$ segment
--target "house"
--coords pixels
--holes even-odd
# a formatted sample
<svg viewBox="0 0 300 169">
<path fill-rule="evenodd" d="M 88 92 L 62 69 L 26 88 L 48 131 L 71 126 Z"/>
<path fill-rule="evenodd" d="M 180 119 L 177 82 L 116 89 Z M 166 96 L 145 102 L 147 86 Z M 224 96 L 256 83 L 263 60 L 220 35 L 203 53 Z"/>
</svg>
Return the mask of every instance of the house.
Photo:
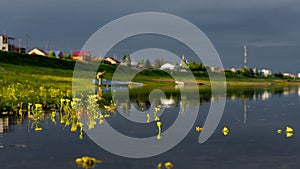
<svg viewBox="0 0 300 169">
<path fill-rule="evenodd" d="M 162 65 L 160 69 L 163 70 L 175 70 L 176 66 L 169 63 L 166 63 Z"/>
<path fill-rule="evenodd" d="M 48 52 L 47 52 L 43 50 L 38 48 L 36 48 L 32 49 L 32 50 L 28 52 L 28 54 L 33 55 L 39 55 L 44 56 L 48 56 Z"/>
<path fill-rule="evenodd" d="M 4 35 L 0 35 L 0 50 L 10 52 L 25 53 L 26 49 L 19 46 L 15 46 L 14 43 L 14 41 L 15 39 L 11 37 Z"/>
<path fill-rule="evenodd" d="M 283 76 L 288 77 L 295 78 L 295 75 L 290 73 L 283 73 Z"/>
<path fill-rule="evenodd" d="M 14 47 L 13 42 L 14 44 L 14 38 L 4 35 L 0 35 L 0 50 L 5 51 L 12 52 L 14 51 Z"/>
<path fill-rule="evenodd" d="M 117 65 L 121 63 L 118 61 L 118 60 L 111 57 L 108 57 L 104 59 L 104 63 L 108 64 Z"/>
<path fill-rule="evenodd" d="M 76 51 L 74 52 L 73 53 L 72 58 L 73 60 L 86 61 L 90 61 L 91 59 L 91 53 L 88 51 Z"/>
<path fill-rule="evenodd" d="M 59 50 L 54 50 L 54 55 L 55 53 L 56 58 L 63 58 L 63 53 Z"/>
<path fill-rule="evenodd" d="M 263 69 L 261 71 L 262 75 L 266 77 L 271 75 L 272 74 L 271 70 Z"/>
</svg>

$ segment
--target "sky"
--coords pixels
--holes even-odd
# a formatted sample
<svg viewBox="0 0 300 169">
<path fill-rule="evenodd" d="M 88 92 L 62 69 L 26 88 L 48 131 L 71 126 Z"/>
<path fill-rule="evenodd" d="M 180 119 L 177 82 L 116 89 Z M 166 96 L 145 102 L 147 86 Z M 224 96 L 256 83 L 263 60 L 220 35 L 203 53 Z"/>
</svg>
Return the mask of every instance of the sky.
<svg viewBox="0 0 300 169">
<path fill-rule="evenodd" d="M 18 44 L 18 39 L 21 39 L 21 45 L 25 44 L 25 34 L 28 33 L 29 49 L 36 47 L 45 49 L 47 44 L 49 49 L 61 50 L 65 52 L 70 52 L 76 50 L 80 50 L 89 37 L 100 28 L 106 24 L 114 20 L 127 15 L 140 12 L 160 12 L 172 14 L 185 19 L 192 23 L 205 33 L 215 47 L 225 68 L 235 67 L 238 68 L 243 65 L 243 46 L 246 45 L 248 50 L 247 63 L 248 67 L 261 69 L 265 68 L 270 69 L 274 72 L 288 72 L 296 74 L 300 71 L 300 61 L 299 57 L 300 41 L 300 0 L 253 0 L 249 1 L 243 0 L 190 0 L 186 1 L 182 0 L 153 0 L 149 1 L 135 0 L 65 0 L 1 0 L 0 7 L 0 34 L 4 33 L 15 38 L 15 44 Z M 116 52 L 119 56 L 125 50 L 126 44 Z M 137 41 L 131 43 L 138 45 Z M 155 40 L 149 42 L 155 44 Z M 134 48 L 135 45 L 130 46 Z"/>
</svg>

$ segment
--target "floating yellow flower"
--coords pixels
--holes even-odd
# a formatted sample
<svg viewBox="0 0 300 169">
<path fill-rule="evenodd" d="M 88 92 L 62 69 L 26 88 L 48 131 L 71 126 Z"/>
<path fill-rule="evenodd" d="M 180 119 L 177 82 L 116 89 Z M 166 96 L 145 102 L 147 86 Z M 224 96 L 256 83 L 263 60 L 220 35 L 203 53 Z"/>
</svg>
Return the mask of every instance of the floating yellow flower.
<svg viewBox="0 0 300 169">
<path fill-rule="evenodd" d="M 223 135 L 226 136 L 229 134 L 230 130 L 226 127 L 224 127 L 222 131 Z"/>
<path fill-rule="evenodd" d="M 286 132 L 289 133 L 293 132 L 293 128 L 292 128 L 288 126 L 286 128 Z"/>
<path fill-rule="evenodd" d="M 203 130 L 204 129 L 198 126 L 196 126 L 196 131 L 199 132 Z"/>
<path fill-rule="evenodd" d="M 101 160 L 97 160 L 96 158 L 86 156 L 82 156 L 84 157 L 78 158 L 74 161 L 77 163 L 77 164 L 82 166 L 82 168 L 86 169 L 90 168 L 94 168 L 94 167 L 96 163 L 100 163 L 102 162 Z"/>
<path fill-rule="evenodd" d="M 160 163 L 157 165 L 157 169 L 162 169 L 162 163 Z"/>
<path fill-rule="evenodd" d="M 293 135 L 293 131 L 294 131 L 292 127 L 287 126 L 286 129 L 286 136 L 287 138 L 291 138 Z"/>
<path fill-rule="evenodd" d="M 291 138 L 293 135 L 293 133 L 286 133 L 286 137 L 289 138 Z"/>
<path fill-rule="evenodd" d="M 160 118 L 156 116 L 154 120 L 157 121 L 161 120 L 160 119 Z"/>
<path fill-rule="evenodd" d="M 150 115 L 151 114 L 146 114 L 147 118 L 147 123 L 150 123 L 151 120 L 150 117 L 151 119 Z"/>
<path fill-rule="evenodd" d="M 158 132 L 157 139 L 160 140 L 161 138 L 161 128 L 162 124 L 159 120 L 156 124 L 158 128 Z"/>
<path fill-rule="evenodd" d="M 110 114 L 106 114 L 105 113 L 104 118 L 109 118 L 110 116 Z"/>
<path fill-rule="evenodd" d="M 77 125 L 73 123 L 71 128 L 71 132 L 75 132 L 77 129 Z"/>
<path fill-rule="evenodd" d="M 166 162 L 165 164 L 165 168 L 168 169 L 172 169 L 173 168 L 173 164 L 170 162 Z"/>
<path fill-rule="evenodd" d="M 43 129 L 41 127 L 37 127 L 36 126 L 35 131 L 41 131 Z"/>
<path fill-rule="evenodd" d="M 279 128 L 277 131 L 278 134 L 281 134 L 282 132 L 281 128 L 280 130 Z"/>
</svg>

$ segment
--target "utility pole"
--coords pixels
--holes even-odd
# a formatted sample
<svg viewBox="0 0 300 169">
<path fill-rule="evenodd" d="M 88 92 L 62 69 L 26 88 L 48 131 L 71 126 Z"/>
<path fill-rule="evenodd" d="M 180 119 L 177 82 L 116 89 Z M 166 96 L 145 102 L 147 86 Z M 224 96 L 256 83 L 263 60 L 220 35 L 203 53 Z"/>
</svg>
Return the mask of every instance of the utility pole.
<svg viewBox="0 0 300 169">
<path fill-rule="evenodd" d="M 28 49 L 28 33 L 26 31 L 25 36 L 25 53 L 27 53 Z"/>
<path fill-rule="evenodd" d="M 50 50 L 49 49 L 49 41 L 47 39 L 46 46 L 46 51 Z"/>
<path fill-rule="evenodd" d="M 21 53 L 21 39 L 19 37 L 19 48 L 18 46 L 19 51 L 17 52 Z"/>
<path fill-rule="evenodd" d="M 244 49 L 244 68 L 247 68 L 247 47 L 245 44 Z"/>
</svg>

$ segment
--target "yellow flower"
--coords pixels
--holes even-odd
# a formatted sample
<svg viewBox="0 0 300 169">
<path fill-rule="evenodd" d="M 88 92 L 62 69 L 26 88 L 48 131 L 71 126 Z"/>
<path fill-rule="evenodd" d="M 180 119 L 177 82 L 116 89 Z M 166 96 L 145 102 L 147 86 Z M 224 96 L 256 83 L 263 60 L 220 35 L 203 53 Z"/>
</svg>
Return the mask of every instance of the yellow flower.
<svg viewBox="0 0 300 169">
<path fill-rule="evenodd" d="M 198 126 L 196 126 L 196 131 L 199 132 L 203 130 L 204 129 Z"/>
<path fill-rule="evenodd" d="M 146 114 L 147 118 L 147 123 L 150 123 L 151 120 L 149 119 L 151 118 L 150 115 L 151 114 Z"/>
<path fill-rule="evenodd" d="M 159 120 L 157 123 L 156 123 L 158 128 L 160 128 L 162 124 Z"/>
<path fill-rule="evenodd" d="M 104 118 L 106 118 L 110 117 L 110 114 L 106 114 L 105 113 Z"/>
<path fill-rule="evenodd" d="M 162 163 L 160 163 L 157 165 L 157 169 L 162 169 Z"/>
<path fill-rule="evenodd" d="M 165 168 L 168 169 L 172 169 L 173 168 L 173 164 L 170 162 L 166 162 L 165 164 Z"/>
<path fill-rule="evenodd" d="M 42 129 L 43 128 L 37 127 L 36 126 L 35 131 L 41 131 Z"/>
<path fill-rule="evenodd" d="M 75 162 L 79 165 L 83 166 L 81 167 L 83 168 L 87 168 L 85 169 L 90 168 L 94 168 L 94 166 L 96 163 L 100 163 L 102 162 L 101 160 L 97 160 L 96 158 L 85 156 L 84 156 L 80 158 L 76 158 Z"/>
<path fill-rule="evenodd" d="M 293 128 L 292 128 L 288 126 L 286 128 L 286 132 L 290 132 L 288 133 L 293 132 Z"/>
<path fill-rule="evenodd" d="M 42 104 L 35 104 L 36 109 L 37 108 L 41 108 L 42 106 Z"/>
<path fill-rule="evenodd" d="M 282 132 L 281 128 L 280 130 L 279 128 L 277 131 L 278 134 L 281 134 Z"/>
<path fill-rule="evenodd" d="M 294 131 L 292 127 L 287 126 L 286 129 L 286 136 L 287 138 L 291 138 L 293 135 L 293 131 Z"/>
<path fill-rule="evenodd" d="M 293 135 L 293 133 L 286 133 L 286 137 L 289 138 L 291 138 Z"/>
<path fill-rule="evenodd" d="M 159 121 L 160 119 L 160 118 L 156 116 L 155 119 L 155 121 Z"/>
<path fill-rule="evenodd" d="M 224 127 L 222 131 L 223 135 L 226 136 L 229 134 L 230 130 L 226 127 Z"/>
<path fill-rule="evenodd" d="M 71 132 L 75 132 L 77 129 L 77 125 L 73 124 L 72 123 Z"/>
</svg>

